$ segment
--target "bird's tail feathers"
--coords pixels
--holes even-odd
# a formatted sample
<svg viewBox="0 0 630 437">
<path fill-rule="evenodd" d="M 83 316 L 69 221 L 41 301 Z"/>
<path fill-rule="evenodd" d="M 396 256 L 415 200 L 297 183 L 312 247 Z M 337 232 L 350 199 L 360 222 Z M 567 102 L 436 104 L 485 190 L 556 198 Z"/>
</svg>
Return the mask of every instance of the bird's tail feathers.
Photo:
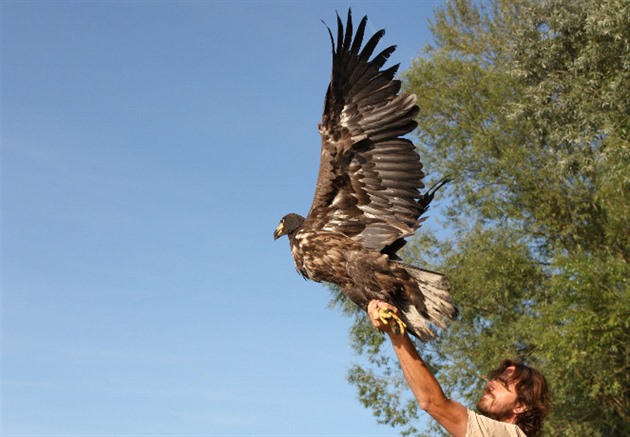
<svg viewBox="0 0 630 437">
<path fill-rule="evenodd" d="M 409 330 L 423 341 L 429 340 L 435 336 L 434 332 L 430 328 L 427 324 L 427 322 L 441 329 L 445 329 L 447 323 L 457 317 L 457 311 L 453 304 L 450 292 L 450 285 L 448 280 L 444 275 L 416 267 L 400 263 L 417 283 L 423 296 L 424 300 L 423 305 L 421 303 L 407 302 L 400 306 L 403 314 L 408 321 Z"/>
</svg>

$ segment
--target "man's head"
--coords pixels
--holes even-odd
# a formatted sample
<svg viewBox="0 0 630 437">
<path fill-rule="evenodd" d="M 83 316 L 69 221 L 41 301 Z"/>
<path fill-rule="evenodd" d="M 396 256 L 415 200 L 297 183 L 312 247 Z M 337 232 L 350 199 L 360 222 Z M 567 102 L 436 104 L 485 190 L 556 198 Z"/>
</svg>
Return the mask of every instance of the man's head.
<svg viewBox="0 0 630 437">
<path fill-rule="evenodd" d="M 490 373 L 488 383 L 481 398 L 476 405 L 479 412 L 498 421 L 517 424 L 529 437 L 534 437 L 540 434 L 543 420 L 551 410 L 551 402 L 549 390 L 544 376 L 537 370 L 516 361 L 507 359 L 503 361 L 497 369 Z"/>
</svg>

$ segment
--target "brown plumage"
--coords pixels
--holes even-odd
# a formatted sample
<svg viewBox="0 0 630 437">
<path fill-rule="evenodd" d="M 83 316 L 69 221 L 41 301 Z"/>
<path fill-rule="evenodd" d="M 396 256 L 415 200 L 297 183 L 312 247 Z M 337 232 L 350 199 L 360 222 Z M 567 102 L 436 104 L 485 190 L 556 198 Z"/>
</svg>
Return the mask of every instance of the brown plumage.
<svg viewBox="0 0 630 437">
<path fill-rule="evenodd" d="M 384 64 L 396 47 L 391 46 L 371 57 L 385 30 L 375 33 L 362 48 L 367 16 L 362 19 L 353 38 L 352 16 L 349 10 L 345 31 L 341 19 L 337 16 L 338 31 L 336 45 L 332 32 L 328 28 L 333 49 L 332 76 L 326 93 L 323 117 L 319 129 L 322 139 L 320 167 L 313 203 L 306 218 L 296 214 L 289 214 L 283 217 L 274 234 L 274 239 L 287 234 L 297 270 L 308 279 L 337 284 L 351 300 L 365 310 L 370 300 L 379 299 L 396 306 L 409 331 L 424 341 L 434 336 L 429 324 L 443 328 L 446 321 L 453 318 L 456 312 L 451 303 L 448 282 L 444 276 L 402 263 L 396 253 L 405 243 L 404 238 L 414 234 L 437 189 L 447 181 L 442 181 L 424 194 L 422 164 L 413 144 L 402 137 L 417 127 L 414 118 L 418 111 L 415 96 L 400 92 L 401 83 L 393 78 L 399 65 L 383 69 Z"/>
</svg>

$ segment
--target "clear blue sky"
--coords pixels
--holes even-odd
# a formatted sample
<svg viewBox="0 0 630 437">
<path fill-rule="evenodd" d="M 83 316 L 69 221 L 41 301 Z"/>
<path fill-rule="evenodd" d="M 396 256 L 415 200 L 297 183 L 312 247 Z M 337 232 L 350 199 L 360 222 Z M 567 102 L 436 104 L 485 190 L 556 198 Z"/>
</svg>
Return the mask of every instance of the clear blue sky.
<svg viewBox="0 0 630 437">
<path fill-rule="evenodd" d="M 347 368 L 356 360 L 348 342 L 349 319 L 326 308 L 330 295 L 324 286 L 305 281 L 295 273 L 286 238 L 273 242 L 272 233 L 280 217 L 289 212 L 307 213 L 312 198 L 319 158 L 318 124 L 330 71 L 330 44 L 321 19 L 334 26 L 336 9 L 344 14 L 350 4 L 357 20 L 366 13 L 370 19 L 369 32 L 385 27 L 385 44 L 399 45 L 389 64 L 400 62 L 404 70 L 430 39 L 427 21 L 440 1 L 336 2 L 2 1 L 2 435 L 7 436 L 78 436 L 397 435 L 358 403 L 354 388 L 345 381 Z"/>
</svg>

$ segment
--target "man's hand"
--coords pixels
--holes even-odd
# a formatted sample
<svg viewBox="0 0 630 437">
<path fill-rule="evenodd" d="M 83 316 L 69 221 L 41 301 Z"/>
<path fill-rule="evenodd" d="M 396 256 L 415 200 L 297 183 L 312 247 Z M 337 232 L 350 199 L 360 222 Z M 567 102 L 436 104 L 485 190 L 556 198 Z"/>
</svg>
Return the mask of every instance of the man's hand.
<svg viewBox="0 0 630 437">
<path fill-rule="evenodd" d="M 393 329 L 393 325 L 390 318 L 383 317 L 385 313 L 390 313 L 398 317 L 398 309 L 395 307 L 385 302 L 377 300 L 372 300 L 368 305 L 367 312 L 373 325 L 382 331 L 388 334 L 394 333 Z"/>
</svg>

